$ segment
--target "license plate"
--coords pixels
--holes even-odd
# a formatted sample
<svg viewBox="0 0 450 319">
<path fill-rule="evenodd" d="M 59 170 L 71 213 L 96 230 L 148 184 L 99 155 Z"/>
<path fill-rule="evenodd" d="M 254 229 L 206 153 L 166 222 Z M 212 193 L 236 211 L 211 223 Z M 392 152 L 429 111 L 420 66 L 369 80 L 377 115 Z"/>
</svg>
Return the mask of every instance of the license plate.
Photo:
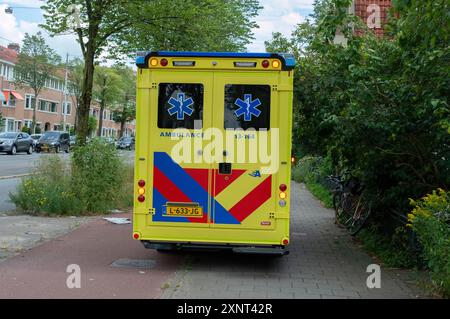
<svg viewBox="0 0 450 319">
<path fill-rule="evenodd" d="M 166 216 L 170 216 L 191 217 L 201 217 L 203 216 L 203 212 L 202 207 L 198 206 L 167 206 L 166 209 Z"/>
</svg>

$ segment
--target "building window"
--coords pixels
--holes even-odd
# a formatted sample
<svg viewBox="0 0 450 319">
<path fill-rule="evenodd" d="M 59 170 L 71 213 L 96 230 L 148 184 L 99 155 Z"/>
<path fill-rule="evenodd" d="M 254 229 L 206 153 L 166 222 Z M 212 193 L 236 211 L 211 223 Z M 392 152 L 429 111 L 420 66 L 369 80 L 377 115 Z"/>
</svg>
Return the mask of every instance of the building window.
<svg viewBox="0 0 450 319">
<path fill-rule="evenodd" d="M 41 111 L 56 113 L 57 111 L 57 105 L 58 103 L 50 101 L 42 100 L 40 98 L 39 103 L 39 107 L 37 108 Z"/>
<path fill-rule="evenodd" d="M 35 107 L 35 103 L 36 101 L 34 95 L 28 94 L 26 94 L 25 101 L 25 108 L 28 109 L 33 109 Z"/>
<path fill-rule="evenodd" d="M 71 102 L 67 102 L 66 101 L 65 106 L 62 111 L 64 113 L 62 114 L 70 115 L 71 113 Z"/>
<path fill-rule="evenodd" d="M 15 107 L 16 105 L 16 100 L 14 96 L 13 96 L 10 92 L 8 101 L 3 101 L 2 105 L 8 107 Z"/>
<path fill-rule="evenodd" d="M 14 119 L 6 119 L 5 122 L 6 131 L 8 132 L 12 132 L 14 131 L 14 127 L 15 121 Z"/>
<path fill-rule="evenodd" d="M 24 120 L 24 126 L 30 128 L 32 127 L 32 120 Z"/>
</svg>

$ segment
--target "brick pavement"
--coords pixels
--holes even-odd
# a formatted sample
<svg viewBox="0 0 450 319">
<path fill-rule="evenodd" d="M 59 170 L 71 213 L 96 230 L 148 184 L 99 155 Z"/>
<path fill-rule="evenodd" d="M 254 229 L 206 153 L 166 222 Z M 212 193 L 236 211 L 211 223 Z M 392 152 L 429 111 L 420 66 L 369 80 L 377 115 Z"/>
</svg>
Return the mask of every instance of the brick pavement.
<svg viewBox="0 0 450 319">
<path fill-rule="evenodd" d="M 355 244 L 350 236 L 334 224 L 334 212 L 323 207 L 302 184 L 293 182 L 291 187 L 295 195 L 292 199 L 291 237 L 290 252 L 288 256 L 280 257 L 245 255 L 226 253 L 185 252 L 186 261 L 183 266 L 165 286 L 162 298 L 308 298 L 421 298 L 425 295 L 416 287 L 409 271 L 381 268 L 381 289 L 368 289 L 366 285 L 367 275 L 366 270 L 368 265 L 376 263 L 371 257 Z"/>
</svg>

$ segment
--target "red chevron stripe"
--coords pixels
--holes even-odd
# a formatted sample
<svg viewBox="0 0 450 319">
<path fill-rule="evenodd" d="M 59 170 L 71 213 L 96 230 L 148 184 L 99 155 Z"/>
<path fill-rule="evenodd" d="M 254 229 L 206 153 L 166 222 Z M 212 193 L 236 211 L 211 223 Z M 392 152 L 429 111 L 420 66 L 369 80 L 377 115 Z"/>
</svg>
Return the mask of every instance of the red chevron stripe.
<svg viewBox="0 0 450 319">
<path fill-rule="evenodd" d="M 154 183 L 153 181 L 154 186 L 161 194 L 164 197 L 171 202 L 185 202 L 190 203 L 193 201 L 188 197 L 169 179 L 154 165 Z M 207 223 L 207 207 L 203 207 L 204 213 L 202 218 L 188 218 L 189 221 L 195 223 Z"/>
<path fill-rule="evenodd" d="M 187 169 L 184 169 L 198 184 L 202 186 L 205 191 L 208 192 L 208 169 L 197 169 L 193 168 L 189 169 L 185 168 Z"/>
<path fill-rule="evenodd" d="M 271 197 L 271 176 L 269 176 L 260 184 L 231 208 L 229 211 L 240 223 L 251 214 Z"/>
</svg>

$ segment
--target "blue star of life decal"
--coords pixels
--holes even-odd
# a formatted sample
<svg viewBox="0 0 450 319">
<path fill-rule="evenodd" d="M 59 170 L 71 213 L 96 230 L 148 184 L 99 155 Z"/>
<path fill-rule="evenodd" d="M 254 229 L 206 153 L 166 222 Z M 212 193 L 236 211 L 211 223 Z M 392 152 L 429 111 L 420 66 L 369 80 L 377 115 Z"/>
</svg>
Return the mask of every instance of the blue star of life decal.
<svg viewBox="0 0 450 319">
<path fill-rule="evenodd" d="M 260 117 L 261 111 L 256 108 L 262 104 L 259 98 L 252 100 L 252 94 L 245 94 L 244 96 L 244 100 L 243 100 L 239 98 L 236 100 L 234 104 L 238 106 L 240 108 L 234 111 L 237 118 L 243 115 L 244 115 L 244 121 L 248 122 L 252 120 L 252 114 L 256 117 Z"/>
<path fill-rule="evenodd" d="M 194 110 L 194 109 L 190 107 L 194 104 L 194 102 L 192 98 L 185 99 L 185 93 L 178 93 L 176 99 L 172 97 L 170 98 L 168 102 L 172 107 L 168 109 L 168 113 L 171 115 L 177 113 L 177 120 L 184 120 L 185 113 L 189 116 L 191 116 Z"/>
</svg>

